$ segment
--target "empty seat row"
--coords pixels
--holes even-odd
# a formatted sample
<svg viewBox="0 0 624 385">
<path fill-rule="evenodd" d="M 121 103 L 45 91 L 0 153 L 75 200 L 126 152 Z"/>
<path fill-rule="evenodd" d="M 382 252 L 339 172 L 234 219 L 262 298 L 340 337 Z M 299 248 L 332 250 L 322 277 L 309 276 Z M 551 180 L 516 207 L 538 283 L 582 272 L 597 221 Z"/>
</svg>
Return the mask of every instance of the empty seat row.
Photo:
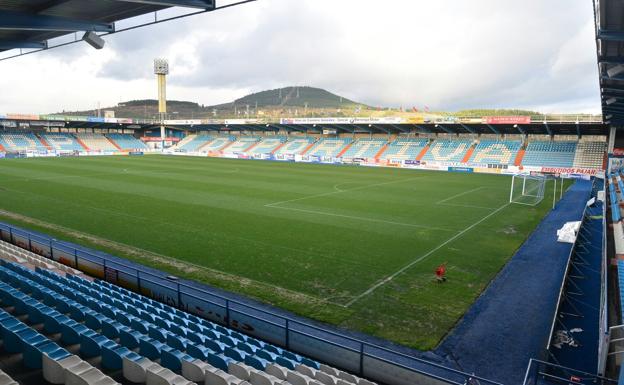
<svg viewBox="0 0 624 385">
<path fill-rule="evenodd" d="M 5 150 L 10 152 L 29 151 L 45 152 L 47 149 L 41 141 L 32 133 L 0 133 L 0 144 Z"/>
<path fill-rule="evenodd" d="M 388 142 L 383 139 L 359 139 L 349 147 L 342 155 L 343 158 L 373 158 L 383 147 Z"/>
<path fill-rule="evenodd" d="M 140 140 L 131 135 L 127 134 L 112 133 L 104 135 L 109 139 L 114 142 L 120 149 L 125 151 L 144 150 L 148 148 L 146 144 Z"/>
<path fill-rule="evenodd" d="M 105 336 L 113 337 L 118 336 L 122 345 L 131 349 L 138 347 L 141 354 L 148 359 L 160 359 L 163 366 L 175 371 L 179 371 L 185 362 L 199 358 L 222 370 L 226 370 L 229 362 L 239 360 L 262 370 L 271 362 L 281 363 L 293 369 L 300 364 L 299 361 L 318 367 L 317 363 L 303 358 L 275 347 L 271 351 L 265 350 L 272 347 L 266 343 L 263 349 L 251 344 L 236 343 L 234 336 L 218 338 L 215 332 L 204 330 L 204 336 L 199 333 L 192 333 L 186 329 L 185 335 L 188 339 L 179 334 L 186 328 L 175 325 L 185 322 L 178 318 L 171 317 L 175 323 L 161 319 L 159 324 L 164 330 L 156 328 L 150 328 L 149 324 L 156 319 L 145 312 L 134 312 L 147 320 L 140 319 L 130 320 L 131 316 L 109 305 L 109 308 L 101 308 L 102 314 L 84 313 L 85 324 L 95 330 L 102 330 Z M 97 309 L 98 302 L 86 294 L 96 294 L 96 291 L 84 292 L 88 289 L 82 285 L 52 273 L 40 270 L 46 276 L 55 276 L 59 281 L 63 281 L 70 285 L 63 294 L 71 295 L 76 292 L 82 294 L 74 300 L 81 301 L 86 307 Z M 117 324 L 109 319 L 107 315 L 117 310 L 121 314 L 117 314 Z M 129 325 L 130 330 L 124 330 L 124 325 Z M 208 346 L 220 352 L 215 354 Z M 86 350 L 84 354 L 95 354 Z M 202 329 L 200 325 L 196 325 L 196 329 Z M 261 345 L 261 341 L 256 341 L 256 345 Z M 60 295 L 58 300 L 65 300 Z M 134 305 L 127 308 L 134 309 Z M 101 338 L 106 343 L 107 339 Z M 204 337 L 210 335 L 210 339 Z"/>
<path fill-rule="evenodd" d="M 466 153 L 471 146 L 473 142 L 472 140 L 464 139 L 451 140 L 447 139 L 437 139 L 431 144 L 427 152 L 421 160 L 429 161 L 461 162 Z"/>
<path fill-rule="evenodd" d="M 261 140 L 261 138 L 256 136 L 238 136 L 231 144 L 227 146 L 227 152 L 238 153 L 242 153 Z"/>
<path fill-rule="evenodd" d="M 77 320 L 88 320 L 89 315 L 93 316 L 93 312 L 85 311 L 82 315 L 80 312 L 84 307 L 67 299 L 42 285 L 18 275 L 4 267 L 0 267 L 0 275 L 3 281 L 9 281 L 14 287 L 0 283 L 0 294 L 3 304 L 14 307 L 15 314 L 28 314 L 28 321 L 32 324 L 42 323 L 45 331 L 52 334 L 61 333 L 60 341 L 68 345 L 80 344 L 80 357 L 87 359 L 101 355 L 101 366 L 109 370 L 121 370 L 123 366 L 123 359 L 137 361 L 144 357 L 124 346 L 88 327 Z M 38 333 L 19 331 L 19 336 L 28 338 L 23 344 L 25 366 L 31 368 L 43 368 L 44 376 L 49 382 L 75 384 L 79 383 L 104 385 L 117 383 L 81 359 L 73 358 L 65 350 Z M 188 381 L 159 364 L 152 368 L 151 381 L 147 384 L 192 384 Z M 66 309 L 68 316 L 45 303 L 54 303 L 59 300 L 70 306 Z M 13 353 L 18 352 L 10 334 L 4 345 L 4 350 Z M 16 265 L 6 264 L 5 266 L 23 271 Z M 24 293 L 30 289 L 32 290 L 31 295 Z"/>
<path fill-rule="evenodd" d="M 0 332 L 3 342 L 3 350 L 9 353 L 22 354 L 23 364 L 27 369 L 42 369 L 44 378 L 54 384 L 95 384 L 102 385 L 117 384 L 117 382 L 105 375 L 98 369 L 69 352 L 57 344 L 5 311 L 0 309 Z M 3 306 L 14 306 L 17 312 L 23 311 L 27 312 L 34 308 L 44 311 L 45 306 L 36 307 L 38 303 L 30 297 L 18 291 L 5 283 L 0 283 L 0 295 Z M 33 314 L 29 316 L 29 321 L 34 318 Z M 44 327 L 49 327 L 49 323 L 44 323 Z M 6 375 L 0 377 L 6 380 Z M 0 382 L 9 384 L 14 382 Z"/>
<path fill-rule="evenodd" d="M 29 263 L 35 266 L 50 269 L 55 269 L 64 272 L 79 275 L 83 274 L 81 272 L 69 266 L 60 263 L 48 258 L 46 258 L 37 254 L 21 248 L 10 243 L 2 241 L 0 241 L 0 256 L 18 263 Z"/>
<path fill-rule="evenodd" d="M 256 145 L 247 151 L 250 155 L 257 154 L 267 154 L 272 153 L 279 147 L 288 139 L 284 136 L 272 136 L 270 137 L 265 137 L 259 141 Z"/>
<path fill-rule="evenodd" d="M 381 154 L 380 158 L 389 160 L 393 159 L 406 160 L 415 160 L 422 151 L 429 143 L 429 139 L 423 138 L 399 138 L 389 144 L 385 151 Z"/>
<path fill-rule="evenodd" d="M 524 166 L 569 167 L 573 167 L 577 143 L 578 142 L 564 141 L 533 141 L 528 143 L 522 163 Z"/>
<path fill-rule="evenodd" d="M 85 145 L 89 150 L 94 151 L 100 151 L 115 152 L 119 149 L 107 138 L 104 135 L 96 133 L 78 133 L 76 135 L 77 139 Z"/>
<path fill-rule="evenodd" d="M 475 148 L 468 162 L 479 164 L 498 164 L 509 165 L 513 163 L 519 150 L 521 149 L 522 141 L 518 140 L 496 140 L 484 139 L 479 142 Z"/>
<path fill-rule="evenodd" d="M 317 142 L 303 155 L 306 155 L 324 157 L 334 157 L 338 155 L 349 143 L 353 140 L 349 138 L 335 138 L 333 139 L 321 139 Z"/>
<path fill-rule="evenodd" d="M 67 344 L 80 343 L 80 356 L 86 357 L 102 356 L 102 366 L 106 368 L 123 369 L 126 377 L 136 375 L 136 370 L 144 374 L 147 383 L 176 383 L 187 380 L 189 375 L 203 375 L 206 383 L 215 383 L 217 377 L 224 383 L 243 383 L 240 378 L 233 382 L 231 373 L 227 373 L 232 364 L 243 364 L 258 371 L 251 383 L 259 385 L 273 383 L 274 376 L 266 372 L 269 366 L 278 368 L 282 371 L 320 370 L 322 366 L 316 362 L 224 327 L 102 281 L 91 281 L 72 275 L 64 277 L 45 269 L 30 270 L 16 263 L 5 263 L 0 270 L 1 279 L 22 291 L 18 296 L 24 304 L 16 307 L 16 311 L 27 315 L 32 322 L 44 322 L 44 331 L 61 333 L 61 341 Z M 95 379 L 98 373 L 92 370 Z M 333 380 L 329 385 L 338 385 Z"/>
<path fill-rule="evenodd" d="M 40 135 L 42 139 L 46 141 L 50 147 L 54 150 L 61 151 L 84 151 L 85 149 L 78 142 L 72 134 L 68 133 L 45 133 Z"/>
<path fill-rule="evenodd" d="M 602 168 L 607 145 L 604 141 L 600 142 L 592 141 L 580 141 L 577 146 L 573 166 L 579 168 Z"/>
</svg>

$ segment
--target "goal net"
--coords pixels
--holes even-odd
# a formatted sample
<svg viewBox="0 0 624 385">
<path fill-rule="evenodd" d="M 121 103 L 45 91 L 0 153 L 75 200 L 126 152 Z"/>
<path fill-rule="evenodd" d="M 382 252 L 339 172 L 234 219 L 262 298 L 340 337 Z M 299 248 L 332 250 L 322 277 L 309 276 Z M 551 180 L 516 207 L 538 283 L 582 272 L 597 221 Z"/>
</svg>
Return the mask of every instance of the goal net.
<svg viewBox="0 0 624 385">
<path fill-rule="evenodd" d="M 546 182 L 546 178 L 542 176 L 522 175 L 513 175 L 512 179 L 510 195 L 510 203 L 529 205 L 534 206 L 540 203 L 544 198 L 544 194 Z"/>
</svg>

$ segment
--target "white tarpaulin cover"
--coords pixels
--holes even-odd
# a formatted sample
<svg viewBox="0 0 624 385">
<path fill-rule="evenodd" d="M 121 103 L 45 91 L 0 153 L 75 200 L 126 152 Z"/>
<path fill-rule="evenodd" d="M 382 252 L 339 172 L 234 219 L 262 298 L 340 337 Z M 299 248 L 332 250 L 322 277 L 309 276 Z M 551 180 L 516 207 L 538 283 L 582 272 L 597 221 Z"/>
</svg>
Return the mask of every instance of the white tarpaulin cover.
<svg viewBox="0 0 624 385">
<path fill-rule="evenodd" d="M 558 242 L 574 243 L 576 239 L 576 235 L 581 225 L 581 221 L 574 221 L 565 223 L 561 229 L 557 230 Z"/>
</svg>

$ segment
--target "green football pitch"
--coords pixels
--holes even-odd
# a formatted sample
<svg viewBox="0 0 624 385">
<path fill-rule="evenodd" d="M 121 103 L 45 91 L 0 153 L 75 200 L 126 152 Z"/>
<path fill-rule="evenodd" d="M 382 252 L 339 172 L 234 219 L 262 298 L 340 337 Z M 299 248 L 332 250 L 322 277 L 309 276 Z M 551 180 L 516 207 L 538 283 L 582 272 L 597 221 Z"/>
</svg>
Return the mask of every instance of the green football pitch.
<svg viewBox="0 0 624 385">
<path fill-rule="evenodd" d="M 162 270 L 246 295 L 314 319 L 360 331 L 420 349 L 432 349 L 446 335 L 549 210 L 552 203 L 552 182 L 548 184 L 545 200 L 537 207 L 509 204 L 510 176 L 308 164 L 152 155 L 141 157 L 109 157 L 9 159 L 0 160 L 0 219 L 109 252 Z M 437 284 L 433 275 L 437 265 L 447 262 L 447 283 Z"/>
</svg>

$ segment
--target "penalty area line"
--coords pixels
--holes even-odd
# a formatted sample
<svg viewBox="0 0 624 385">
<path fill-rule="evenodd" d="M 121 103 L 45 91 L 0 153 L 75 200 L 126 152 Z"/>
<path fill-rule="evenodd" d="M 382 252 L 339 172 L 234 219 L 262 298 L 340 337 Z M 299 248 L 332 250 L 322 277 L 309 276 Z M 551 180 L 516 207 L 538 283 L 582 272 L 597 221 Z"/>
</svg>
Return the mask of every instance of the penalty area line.
<svg viewBox="0 0 624 385">
<path fill-rule="evenodd" d="M 331 213 L 320 211 L 278 206 L 269 206 L 265 206 L 267 207 L 277 209 L 288 210 L 307 213 L 321 215 L 331 216 L 349 219 L 365 221 L 383 223 L 393 225 L 421 228 L 431 230 L 443 231 L 450 232 L 455 232 L 458 230 L 454 230 L 443 228 L 434 227 L 409 223 L 390 221 L 379 219 L 363 217 L 341 214 Z"/>
<path fill-rule="evenodd" d="M 374 292 L 375 290 L 389 282 L 416 264 L 420 262 L 448 244 L 461 236 L 492 216 L 499 212 L 511 204 L 507 203 L 497 209 L 469 226 L 460 232 L 456 234 L 425 254 L 415 259 L 389 276 L 385 277 L 365 291 L 354 298 L 345 305 L 345 307 L 349 307 L 362 298 Z"/>
<path fill-rule="evenodd" d="M 340 185 L 346 183 L 341 183 L 334 186 L 334 191 L 327 192 L 293 199 L 270 203 L 263 206 L 267 207 L 275 207 L 282 204 L 320 197 L 343 193 L 346 192 L 355 191 L 372 187 L 380 186 L 397 183 L 405 182 L 418 179 L 424 178 L 426 176 L 420 176 L 418 177 L 408 178 L 379 183 L 371 184 L 343 190 L 336 187 Z"/>
<path fill-rule="evenodd" d="M 469 190 L 452 196 L 436 202 L 436 204 L 442 204 L 449 201 L 461 196 L 466 195 L 470 193 L 478 191 L 485 188 L 486 187 L 482 186 L 474 189 Z"/>
</svg>

